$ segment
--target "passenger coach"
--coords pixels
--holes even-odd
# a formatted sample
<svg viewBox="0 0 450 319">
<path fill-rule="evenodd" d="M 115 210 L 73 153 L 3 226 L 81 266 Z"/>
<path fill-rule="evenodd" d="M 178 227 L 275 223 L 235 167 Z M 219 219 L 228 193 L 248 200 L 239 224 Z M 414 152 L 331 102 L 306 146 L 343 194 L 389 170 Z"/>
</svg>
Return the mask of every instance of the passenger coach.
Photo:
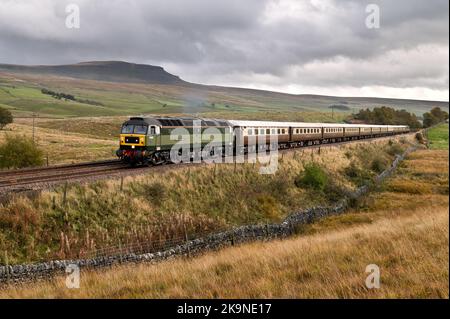
<svg viewBox="0 0 450 319">
<path fill-rule="evenodd" d="M 409 132 L 409 127 L 401 125 L 375 125 L 353 124 L 315 123 L 263 121 L 247 121 L 189 118 L 149 117 L 133 117 L 123 123 L 120 136 L 120 147 L 117 151 L 117 155 L 121 160 L 134 164 L 159 164 L 171 161 L 171 150 L 175 144 L 185 144 L 191 158 L 198 158 L 202 149 L 204 153 L 208 145 L 208 155 L 217 156 L 251 152 L 261 149 L 290 148 L 341 142 L 346 141 L 387 136 Z M 200 151 L 192 146 L 199 145 Z M 235 151 L 230 154 L 229 150 Z"/>
</svg>

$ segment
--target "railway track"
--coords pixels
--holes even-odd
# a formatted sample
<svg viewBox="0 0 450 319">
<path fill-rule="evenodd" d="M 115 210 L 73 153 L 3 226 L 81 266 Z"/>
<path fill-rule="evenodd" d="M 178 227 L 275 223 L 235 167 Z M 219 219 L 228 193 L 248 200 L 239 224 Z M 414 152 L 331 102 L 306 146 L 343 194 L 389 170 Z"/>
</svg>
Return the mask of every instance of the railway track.
<svg viewBox="0 0 450 319">
<path fill-rule="evenodd" d="M 90 181 L 112 177 L 135 175 L 141 174 L 150 171 L 162 171 L 175 167 L 171 165 L 165 165 L 146 167 L 139 167 L 133 168 L 117 160 L 110 160 L 108 161 L 102 161 L 76 164 L 62 165 L 46 167 L 4 171 L 0 171 L 0 194 L 5 194 L 13 192 L 21 192 L 49 188 L 53 186 L 67 182 Z M 392 138 L 393 136 L 366 139 L 308 146 L 279 150 L 280 153 L 288 152 L 306 148 L 310 148 L 329 147 L 357 142 L 369 141 L 375 139 Z M 184 167 L 188 165 L 202 165 L 196 164 L 185 163 L 174 165 L 177 167 Z"/>
<path fill-rule="evenodd" d="M 49 186 L 63 182 L 70 181 L 74 181 L 90 177 L 106 175 L 126 169 L 129 167 L 115 159 L 110 161 L 106 161 L 85 163 L 36 168 L 18 170 L 0 171 L 0 193 L 11 191 L 18 191 L 31 190 L 36 188 L 37 184 L 42 184 L 39 186 Z"/>
</svg>

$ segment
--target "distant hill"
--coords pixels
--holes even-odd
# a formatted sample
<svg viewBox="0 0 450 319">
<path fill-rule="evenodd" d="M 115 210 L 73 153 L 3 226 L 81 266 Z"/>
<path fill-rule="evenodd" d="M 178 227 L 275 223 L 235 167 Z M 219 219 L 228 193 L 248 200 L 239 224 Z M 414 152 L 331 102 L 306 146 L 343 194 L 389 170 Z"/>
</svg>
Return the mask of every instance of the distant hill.
<svg viewBox="0 0 450 319">
<path fill-rule="evenodd" d="M 253 89 L 196 84 L 187 82 L 165 71 L 162 67 L 116 61 L 98 61 L 66 65 L 44 66 L 29 66 L 0 64 L 0 107 L 8 108 L 17 115 L 28 115 L 34 112 L 48 116 L 90 116 L 123 115 L 152 113 L 177 114 L 196 114 L 220 118 L 272 119 L 305 121 L 340 120 L 351 113 L 356 113 L 362 108 L 371 108 L 384 106 L 407 110 L 419 116 L 437 106 L 448 112 L 449 102 L 418 100 L 365 97 L 343 97 L 302 94 L 291 94 Z M 73 100 L 59 99 L 41 92 L 50 92 L 74 96 Z"/>
<path fill-rule="evenodd" d="M 184 82 L 180 78 L 165 71 L 162 67 L 149 65 L 129 63 L 118 61 L 94 61 L 92 62 L 86 62 L 68 65 L 42 66 L 30 66 L 16 65 L 0 64 L 0 70 L 17 73 L 22 73 L 60 76 L 92 80 L 118 82 L 145 83 L 172 84 L 179 84 Z"/>
</svg>

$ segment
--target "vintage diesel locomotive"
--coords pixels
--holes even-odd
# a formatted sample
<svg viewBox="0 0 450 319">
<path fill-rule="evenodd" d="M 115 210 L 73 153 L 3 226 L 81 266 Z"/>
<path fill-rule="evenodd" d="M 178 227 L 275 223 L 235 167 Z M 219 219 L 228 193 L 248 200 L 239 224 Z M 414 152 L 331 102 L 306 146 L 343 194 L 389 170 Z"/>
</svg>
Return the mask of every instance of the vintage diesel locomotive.
<svg viewBox="0 0 450 319">
<path fill-rule="evenodd" d="M 215 145 L 208 151 L 212 154 L 242 154 L 260 149 L 270 149 L 274 147 L 281 149 L 312 145 L 334 143 L 346 141 L 408 133 L 410 127 L 401 125 L 380 125 L 290 122 L 227 120 L 192 118 L 152 117 L 132 117 L 127 121 L 123 123 L 120 136 L 120 147 L 117 151 L 117 155 L 122 161 L 134 164 L 150 164 L 155 165 L 171 161 L 171 150 L 175 144 L 183 141 L 191 147 L 198 144 L 202 150 L 207 145 Z M 191 148 L 191 156 L 196 156 L 195 149 Z M 274 139 L 270 137 L 276 137 L 277 145 L 271 145 Z M 195 141 L 196 135 L 200 139 Z M 183 129 L 181 134 L 178 129 Z M 221 141 L 217 143 L 212 141 Z"/>
</svg>

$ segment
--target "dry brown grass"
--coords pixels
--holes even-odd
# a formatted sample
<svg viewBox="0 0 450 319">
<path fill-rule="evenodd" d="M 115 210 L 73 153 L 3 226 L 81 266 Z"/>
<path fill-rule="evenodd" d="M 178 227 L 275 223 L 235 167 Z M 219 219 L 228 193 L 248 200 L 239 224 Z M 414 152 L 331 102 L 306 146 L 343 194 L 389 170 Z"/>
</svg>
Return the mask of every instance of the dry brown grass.
<svg viewBox="0 0 450 319">
<path fill-rule="evenodd" d="M 80 289 L 71 290 L 64 287 L 64 278 L 59 278 L 50 283 L 37 283 L 26 288 L 16 287 L 0 292 L 1 298 L 210 298 L 392 298 L 427 297 L 448 298 L 448 209 L 421 211 L 411 216 L 392 220 L 383 219 L 371 224 L 283 241 L 250 244 L 209 254 L 194 260 L 174 260 L 155 265 L 146 265 L 119 267 L 107 271 L 82 273 Z M 365 287 L 365 269 L 368 264 L 377 264 L 381 270 L 381 288 L 370 290 Z"/>
<path fill-rule="evenodd" d="M 101 138 L 95 138 L 88 134 L 83 134 L 48 128 L 35 127 L 35 137 L 37 144 L 44 152 L 48 156 L 50 165 L 65 163 L 73 163 L 115 158 L 114 152 L 118 147 L 118 143 L 115 139 Z M 8 126 L 8 130 L 0 130 L 0 144 L 7 134 L 32 137 L 32 127 L 28 121 L 20 124 L 16 123 Z"/>
<path fill-rule="evenodd" d="M 280 298 L 449 298 L 449 221 L 448 196 L 441 194 L 441 188 L 432 185 L 444 179 L 448 180 L 448 171 L 439 171 L 443 161 L 448 161 L 448 152 L 420 151 L 411 155 L 400 171 L 387 185 L 387 189 L 400 181 L 406 183 L 410 180 L 428 185 L 427 192 L 416 193 L 416 188 L 403 187 L 403 192 L 382 190 L 371 195 L 363 202 L 361 208 L 344 215 L 327 218 L 300 230 L 303 235 L 290 240 L 248 244 L 211 253 L 191 260 L 177 259 L 153 265 L 123 266 L 100 272 L 82 272 L 80 290 L 70 290 L 64 287 L 64 278 L 57 278 L 51 282 L 38 283 L 25 287 L 12 287 L 0 292 L 2 298 L 44 297 L 79 298 L 218 298 Z M 368 264 L 377 264 L 381 270 L 381 288 L 370 290 L 365 287 L 365 269 Z M 417 165 L 417 159 L 429 161 L 430 165 Z M 435 158 L 435 170 L 429 157 Z M 425 172 L 434 174 L 432 178 L 421 173 Z"/>
</svg>

